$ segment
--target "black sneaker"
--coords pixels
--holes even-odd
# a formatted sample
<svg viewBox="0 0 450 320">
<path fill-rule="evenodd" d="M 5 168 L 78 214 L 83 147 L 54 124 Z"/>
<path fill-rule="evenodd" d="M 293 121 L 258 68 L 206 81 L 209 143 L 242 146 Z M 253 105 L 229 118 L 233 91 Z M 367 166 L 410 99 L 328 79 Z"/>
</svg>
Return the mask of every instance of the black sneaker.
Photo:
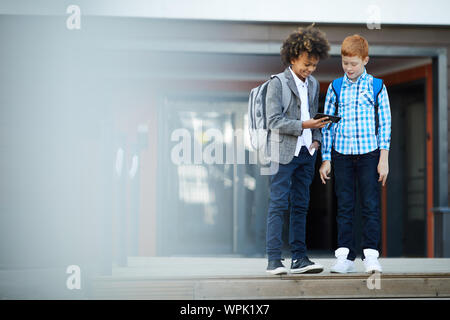
<svg viewBox="0 0 450 320">
<path fill-rule="evenodd" d="M 269 259 L 268 264 L 266 271 L 267 272 L 274 275 L 285 274 L 289 273 L 288 272 L 288 271 L 281 262 L 281 260 L 270 260 Z"/>
<path fill-rule="evenodd" d="M 296 260 L 292 260 L 290 271 L 292 273 L 319 273 L 323 271 L 323 266 L 319 264 L 317 264 L 311 261 L 306 256 L 304 257 Z"/>
</svg>

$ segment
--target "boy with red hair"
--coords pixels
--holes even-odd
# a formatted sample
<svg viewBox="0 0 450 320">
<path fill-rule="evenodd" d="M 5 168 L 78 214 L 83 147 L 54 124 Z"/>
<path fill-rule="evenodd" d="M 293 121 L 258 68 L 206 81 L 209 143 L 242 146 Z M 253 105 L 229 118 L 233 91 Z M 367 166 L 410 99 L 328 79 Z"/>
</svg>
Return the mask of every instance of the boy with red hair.
<svg viewBox="0 0 450 320">
<path fill-rule="evenodd" d="M 355 183 L 358 183 L 360 196 L 363 222 L 362 257 L 364 261 L 366 272 L 383 272 L 378 260 L 378 251 L 380 236 L 380 222 L 379 213 L 380 209 L 379 182 L 384 186 L 386 181 L 389 169 L 388 162 L 388 156 L 390 145 L 391 123 L 390 105 L 386 88 L 380 80 L 367 73 L 365 67 L 369 60 L 369 48 L 367 40 L 359 35 L 353 35 L 344 39 L 341 48 L 342 65 L 345 75 L 341 78 L 335 80 L 330 84 L 326 97 L 324 109 L 324 114 L 334 114 L 341 117 L 340 122 L 331 125 L 322 129 L 323 136 L 322 149 L 322 164 L 319 171 L 322 182 L 325 184 L 331 169 L 331 160 L 334 165 L 335 187 L 337 201 L 338 249 L 334 252 L 337 260 L 330 271 L 340 273 L 354 272 L 354 261 L 356 257 L 354 246 L 352 217 L 355 209 L 356 195 Z"/>
</svg>

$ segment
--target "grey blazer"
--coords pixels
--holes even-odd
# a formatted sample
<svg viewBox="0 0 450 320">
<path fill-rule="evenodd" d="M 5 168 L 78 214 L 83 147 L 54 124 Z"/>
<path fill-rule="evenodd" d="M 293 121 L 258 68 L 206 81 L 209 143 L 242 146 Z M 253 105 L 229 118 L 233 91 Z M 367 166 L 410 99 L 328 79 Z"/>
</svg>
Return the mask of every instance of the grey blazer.
<svg viewBox="0 0 450 320">
<path fill-rule="evenodd" d="M 275 76 L 268 85 L 266 96 L 266 111 L 267 125 L 269 132 L 267 154 L 270 158 L 272 148 L 276 148 L 279 144 L 279 153 L 278 162 L 276 156 L 271 160 L 283 164 L 287 164 L 293 159 L 298 138 L 302 134 L 303 130 L 301 118 L 301 102 L 299 93 L 293 77 L 288 66 L 284 71 L 288 86 L 292 92 L 290 102 L 287 109 L 283 114 L 282 97 L 282 85 L 280 79 Z M 313 76 L 308 76 L 308 87 L 309 111 L 311 119 L 315 116 L 318 110 L 318 101 L 320 88 L 319 83 Z M 312 140 L 321 143 L 322 135 L 320 129 L 312 129 Z M 271 131 L 278 128 L 278 136 Z"/>
</svg>

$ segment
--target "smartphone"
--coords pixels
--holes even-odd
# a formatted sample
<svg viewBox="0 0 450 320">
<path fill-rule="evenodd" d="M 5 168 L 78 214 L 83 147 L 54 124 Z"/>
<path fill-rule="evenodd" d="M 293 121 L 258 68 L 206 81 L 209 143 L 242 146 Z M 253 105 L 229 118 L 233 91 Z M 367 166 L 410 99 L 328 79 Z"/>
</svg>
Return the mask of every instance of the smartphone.
<svg viewBox="0 0 450 320">
<path fill-rule="evenodd" d="M 330 118 L 327 120 L 331 120 L 333 122 L 331 123 L 336 123 L 340 121 L 341 119 L 341 117 L 330 115 L 325 114 L 321 113 L 317 113 L 314 117 L 314 119 L 318 119 L 326 117 Z"/>
</svg>

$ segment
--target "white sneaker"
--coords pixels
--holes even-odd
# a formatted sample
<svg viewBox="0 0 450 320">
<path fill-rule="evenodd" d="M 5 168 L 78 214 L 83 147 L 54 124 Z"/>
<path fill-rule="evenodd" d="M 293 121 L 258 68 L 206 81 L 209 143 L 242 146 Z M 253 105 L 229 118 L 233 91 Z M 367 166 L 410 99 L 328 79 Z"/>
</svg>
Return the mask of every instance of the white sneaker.
<svg viewBox="0 0 450 320">
<path fill-rule="evenodd" d="M 336 273 L 344 273 L 355 272 L 354 262 L 350 260 L 347 259 L 348 253 L 349 253 L 349 249 L 344 247 L 340 247 L 342 248 L 338 248 L 335 252 L 335 255 L 337 259 L 336 263 L 331 267 L 331 272 Z"/>
<path fill-rule="evenodd" d="M 372 249 L 365 249 L 363 250 L 365 258 L 364 262 L 366 273 L 382 272 L 382 268 L 378 260 L 379 254 L 378 250 Z"/>
</svg>

